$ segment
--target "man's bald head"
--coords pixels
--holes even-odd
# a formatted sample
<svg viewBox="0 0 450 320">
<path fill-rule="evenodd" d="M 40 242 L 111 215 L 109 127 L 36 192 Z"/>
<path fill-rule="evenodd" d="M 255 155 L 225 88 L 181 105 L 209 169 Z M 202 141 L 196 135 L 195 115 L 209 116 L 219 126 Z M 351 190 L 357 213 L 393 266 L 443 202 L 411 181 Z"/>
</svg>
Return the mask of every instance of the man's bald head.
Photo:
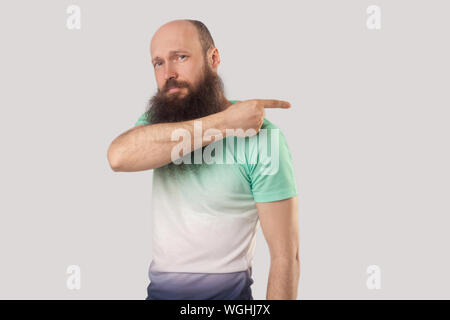
<svg viewBox="0 0 450 320">
<path fill-rule="evenodd" d="M 152 39 L 151 44 L 151 50 L 152 52 L 153 41 L 154 39 L 165 38 L 169 34 L 173 33 L 177 33 L 184 36 L 187 36 L 192 39 L 196 39 L 200 45 L 204 56 L 206 58 L 208 50 L 215 47 L 215 44 L 210 32 L 204 23 L 198 20 L 188 19 L 177 19 L 166 23 L 159 28 L 155 33 Z"/>
</svg>

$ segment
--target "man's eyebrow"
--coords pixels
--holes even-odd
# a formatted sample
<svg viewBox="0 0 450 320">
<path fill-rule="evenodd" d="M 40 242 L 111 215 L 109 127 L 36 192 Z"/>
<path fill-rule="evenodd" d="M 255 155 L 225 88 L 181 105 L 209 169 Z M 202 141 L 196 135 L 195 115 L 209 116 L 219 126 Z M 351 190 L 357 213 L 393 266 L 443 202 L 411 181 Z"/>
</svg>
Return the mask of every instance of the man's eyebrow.
<svg viewBox="0 0 450 320">
<path fill-rule="evenodd" d="M 186 50 L 182 50 L 180 49 L 178 50 L 174 50 L 169 52 L 169 55 L 172 55 L 180 53 L 189 53 L 190 55 L 190 52 Z M 157 56 L 151 60 L 153 61 L 151 62 L 155 62 L 157 60 L 161 59 L 161 58 Z"/>
</svg>

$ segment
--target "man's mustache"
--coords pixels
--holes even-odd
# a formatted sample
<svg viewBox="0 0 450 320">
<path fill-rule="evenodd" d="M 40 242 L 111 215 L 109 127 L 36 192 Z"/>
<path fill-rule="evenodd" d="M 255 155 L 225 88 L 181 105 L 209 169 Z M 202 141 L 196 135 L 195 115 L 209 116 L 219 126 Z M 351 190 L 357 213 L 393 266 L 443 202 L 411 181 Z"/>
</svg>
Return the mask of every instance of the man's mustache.
<svg viewBox="0 0 450 320">
<path fill-rule="evenodd" d="M 165 93 L 166 92 L 173 88 L 181 88 L 185 87 L 189 88 L 189 84 L 188 84 L 184 82 L 178 82 L 175 80 L 171 80 L 169 79 L 166 83 L 164 89 Z"/>
</svg>

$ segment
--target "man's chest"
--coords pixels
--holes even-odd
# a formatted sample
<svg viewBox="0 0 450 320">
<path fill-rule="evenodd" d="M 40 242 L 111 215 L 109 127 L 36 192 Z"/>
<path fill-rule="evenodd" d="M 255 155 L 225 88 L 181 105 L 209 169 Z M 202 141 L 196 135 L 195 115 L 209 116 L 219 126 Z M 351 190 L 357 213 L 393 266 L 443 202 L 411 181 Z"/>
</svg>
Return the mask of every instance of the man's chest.
<svg viewBox="0 0 450 320">
<path fill-rule="evenodd" d="M 228 216 L 233 215 L 237 215 L 254 210 L 255 204 L 251 190 L 250 183 L 242 166 L 235 164 L 217 164 L 213 165 L 203 165 L 194 170 L 186 170 L 177 174 L 171 174 L 166 170 L 155 170 L 153 187 L 154 193 L 158 197 L 152 201 L 165 201 L 167 206 L 176 206 L 180 209 L 184 208 L 192 212 L 198 212 L 202 214 L 219 215 L 223 214 Z"/>
</svg>

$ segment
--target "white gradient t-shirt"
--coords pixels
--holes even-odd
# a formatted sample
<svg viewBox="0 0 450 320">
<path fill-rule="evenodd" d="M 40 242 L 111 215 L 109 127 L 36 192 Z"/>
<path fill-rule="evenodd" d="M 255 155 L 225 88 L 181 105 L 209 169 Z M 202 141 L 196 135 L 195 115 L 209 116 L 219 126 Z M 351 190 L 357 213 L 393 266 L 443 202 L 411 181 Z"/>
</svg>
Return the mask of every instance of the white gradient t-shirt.
<svg viewBox="0 0 450 320">
<path fill-rule="evenodd" d="M 210 144 L 211 148 L 218 148 L 218 144 L 222 144 L 222 163 L 191 165 L 193 169 L 174 174 L 165 166 L 154 169 L 153 173 L 151 210 L 152 214 L 152 260 L 150 272 L 185 273 L 228 273 L 248 270 L 252 265 L 255 246 L 256 233 L 259 223 L 256 202 L 270 202 L 289 198 L 297 195 L 297 191 L 291 155 L 284 134 L 270 121 L 265 118 L 260 132 L 252 137 L 239 138 L 230 136 Z M 264 128 L 270 152 L 266 149 L 262 150 L 264 144 L 258 139 Z M 134 125 L 150 125 L 144 113 Z M 234 159 L 233 163 L 227 163 L 225 159 Z M 272 152 L 277 145 L 278 152 Z M 275 155 L 277 164 L 273 166 Z M 238 100 L 230 100 L 233 104 Z"/>
</svg>

